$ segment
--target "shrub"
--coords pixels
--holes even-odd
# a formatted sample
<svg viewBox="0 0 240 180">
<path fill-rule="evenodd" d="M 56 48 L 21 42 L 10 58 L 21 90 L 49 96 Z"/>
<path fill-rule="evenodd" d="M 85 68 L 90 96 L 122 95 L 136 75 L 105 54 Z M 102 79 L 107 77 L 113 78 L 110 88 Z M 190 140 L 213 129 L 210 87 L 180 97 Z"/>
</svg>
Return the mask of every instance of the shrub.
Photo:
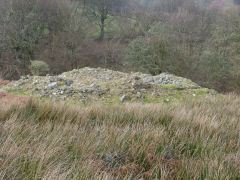
<svg viewBox="0 0 240 180">
<path fill-rule="evenodd" d="M 34 75 L 41 76 L 46 75 L 49 71 L 49 65 L 46 63 L 42 61 L 32 61 L 30 67 L 31 73 Z"/>
<path fill-rule="evenodd" d="M 182 75 L 184 70 L 188 68 L 184 60 L 184 51 L 181 47 L 177 46 L 177 35 L 169 26 L 165 26 L 160 23 L 152 27 L 149 31 L 145 37 L 140 37 L 132 41 L 129 45 L 127 49 L 126 57 L 132 64 L 136 71 L 141 71 L 150 73 L 154 75 L 161 73 L 162 71 L 167 72 L 173 73 L 178 75 Z"/>
</svg>

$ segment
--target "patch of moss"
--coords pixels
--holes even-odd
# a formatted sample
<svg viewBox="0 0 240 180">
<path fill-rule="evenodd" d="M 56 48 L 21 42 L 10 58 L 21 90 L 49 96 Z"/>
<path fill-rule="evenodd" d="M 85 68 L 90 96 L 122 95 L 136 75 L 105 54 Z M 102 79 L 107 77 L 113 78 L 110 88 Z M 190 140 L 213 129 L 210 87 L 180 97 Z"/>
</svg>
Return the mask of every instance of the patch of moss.
<svg viewBox="0 0 240 180">
<path fill-rule="evenodd" d="M 180 87 L 178 86 L 180 85 L 171 84 L 167 84 L 165 85 L 159 85 L 160 88 L 165 89 L 172 89 Z"/>
<path fill-rule="evenodd" d="M 71 75 L 71 72 L 65 72 L 64 75 L 67 76 L 67 77 Z"/>
<path fill-rule="evenodd" d="M 185 96 L 186 92 L 179 91 L 175 90 L 173 93 L 175 94 L 171 94 L 171 97 L 175 99 L 176 100 L 180 100 L 184 97 L 182 96 Z"/>
<path fill-rule="evenodd" d="M 194 90 L 194 93 L 197 95 L 205 95 L 209 93 L 209 89 L 203 88 L 199 89 Z"/>
</svg>

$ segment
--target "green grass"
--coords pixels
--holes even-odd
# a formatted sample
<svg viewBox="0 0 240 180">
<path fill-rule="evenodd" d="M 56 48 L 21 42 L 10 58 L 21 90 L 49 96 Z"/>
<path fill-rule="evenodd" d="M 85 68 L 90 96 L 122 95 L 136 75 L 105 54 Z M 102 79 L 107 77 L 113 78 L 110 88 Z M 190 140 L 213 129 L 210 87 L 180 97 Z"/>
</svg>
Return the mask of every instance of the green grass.
<svg viewBox="0 0 240 180">
<path fill-rule="evenodd" d="M 239 136 L 240 128 L 240 97 L 233 95 L 227 95 L 222 98 L 208 97 L 181 100 L 181 102 L 163 103 L 143 105 L 131 103 L 127 105 L 108 105 L 98 104 L 82 107 L 71 105 L 55 105 L 48 103 L 30 102 L 21 106 L 14 106 L 6 110 L 0 109 L 0 178 L 5 179 L 125 179 L 131 178 L 139 179 L 238 179 L 240 175 L 240 168 L 239 164 L 240 152 Z"/>
<path fill-rule="evenodd" d="M 171 84 L 167 84 L 165 85 L 159 85 L 160 88 L 167 89 L 171 89 L 172 87 L 172 89 L 180 87 L 178 86 L 180 85 Z"/>
<path fill-rule="evenodd" d="M 198 90 L 194 90 L 194 93 L 198 95 L 205 95 L 209 93 L 211 91 L 208 89 L 196 89 Z"/>
<path fill-rule="evenodd" d="M 9 88 L 4 88 L 2 89 L 11 94 L 20 95 L 25 95 L 30 96 L 31 94 L 31 92 L 30 91 L 22 90 L 15 89 Z"/>
</svg>

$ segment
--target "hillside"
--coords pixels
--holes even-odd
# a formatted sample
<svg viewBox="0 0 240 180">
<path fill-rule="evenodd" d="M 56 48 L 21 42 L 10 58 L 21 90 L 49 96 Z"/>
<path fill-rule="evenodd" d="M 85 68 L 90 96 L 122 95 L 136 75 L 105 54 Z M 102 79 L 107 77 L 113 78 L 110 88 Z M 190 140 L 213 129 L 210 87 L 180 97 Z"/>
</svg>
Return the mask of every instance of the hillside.
<svg viewBox="0 0 240 180">
<path fill-rule="evenodd" d="M 233 95 L 221 95 L 212 90 L 206 89 L 187 79 L 165 73 L 155 76 L 139 73 L 125 73 L 99 68 L 85 68 L 63 73 L 57 76 L 23 76 L 19 81 L 5 82 L 0 94 L 0 178 L 5 179 L 112 179 L 134 179 L 138 180 L 151 179 L 238 179 L 240 175 L 240 144 L 239 137 L 240 125 L 239 96 Z M 30 100 L 29 96 L 35 97 Z"/>
<path fill-rule="evenodd" d="M 240 180 L 240 37 L 240 0 L 48 0 L 0 0 L 0 180 L 150 180 Z"/>
<path fill-rule="evenodd" d="M 5 179 L 103 179 L 134 179 L 138 180 L 151 179 L 239 179 L 240 175 L 240 143 L 239 139 L 240 123 L 240 113 L 239 108 L 240 100 L 239 96 L 230 95 L 220 98 L 215 97 L 191 99 L 173 103 L 162 103 L 145 105 L 139 104 L 109 105 L 97 104 L 87 107 L 82 107 L 71 105 L 54 105 L 50 103 L 29 102 L 9 109 L 0 109 L 0 178 Z"/>
</svg>

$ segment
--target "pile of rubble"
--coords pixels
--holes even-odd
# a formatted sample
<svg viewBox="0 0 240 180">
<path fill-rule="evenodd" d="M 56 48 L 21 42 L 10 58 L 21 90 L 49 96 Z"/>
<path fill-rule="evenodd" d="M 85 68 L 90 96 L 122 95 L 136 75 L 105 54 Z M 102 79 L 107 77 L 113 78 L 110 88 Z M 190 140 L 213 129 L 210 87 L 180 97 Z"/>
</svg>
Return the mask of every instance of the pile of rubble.
<svg viewBox="0 0 240 180">
<path fill-rule="evenodd" d="M 172 75 L 173 74 L 164 73 L 154 76 L 148 74 L 136 73 L 126 73 L 100 68 L 87 68 L 77 69 L 67 72 L 66 72 L 56 76 L 23 76 L 20 80 L 9 83 L 5 88 L 8 91 L 15 92 L 13 91 L 21 92 L 26 95 L 34 96 L 44 100 L 49 98 L 55 101 L 66 101 L 76 103 L 92 103 L 99 101 L 110 103 L 127 101 L 136 102 L 147 102 L 152 100 L 157 101 L 176 99 L 182 94 L 196 95 L 206 91 L 207 94 L 213 94 L 213 91 L 202 88 L 198 85 L 190 80 Z"/>
</svg>

